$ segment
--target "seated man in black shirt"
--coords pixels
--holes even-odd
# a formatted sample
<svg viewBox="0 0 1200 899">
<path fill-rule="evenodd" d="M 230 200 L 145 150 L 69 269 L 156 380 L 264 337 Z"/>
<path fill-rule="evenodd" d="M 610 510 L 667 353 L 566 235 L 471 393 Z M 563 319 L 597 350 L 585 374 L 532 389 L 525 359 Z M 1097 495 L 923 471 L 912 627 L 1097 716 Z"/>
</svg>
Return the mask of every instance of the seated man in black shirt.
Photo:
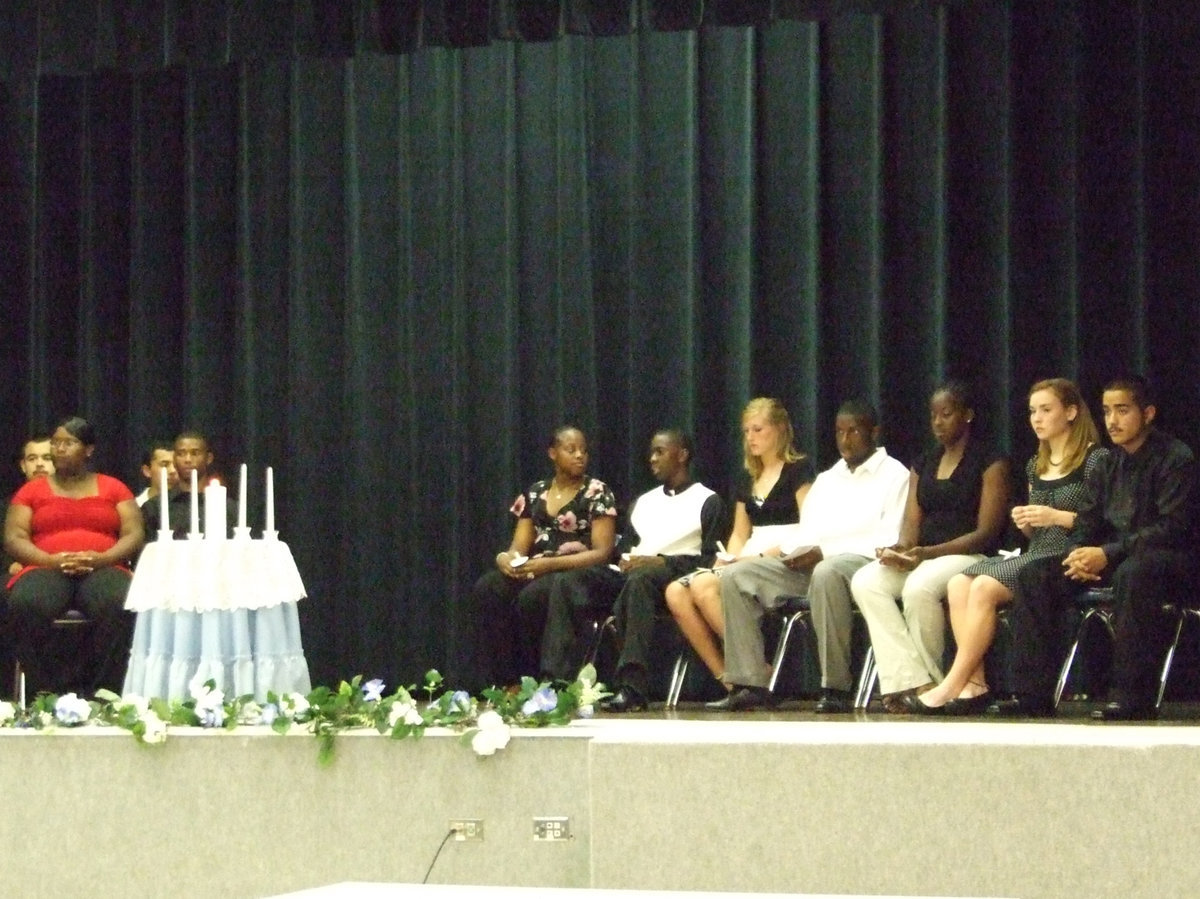
<svg viewBox="0 0 1200 899">
<path fill-rule="evenodd" d="M 207 437 L 198 431 L 188 430 L 180 433 L 174 440 L 174 465 L 178 482 L 168 490 L 168 502 L 169 528 L 176 539 L 187 538 L 191 524 L 191 490 L 192 472 L 196 471 L 198 495 L 199 523 L 202 529 L 205 521 L 205 488 L 212 477 L 210 470 L 214 459 Z M 147 541 L 158 538 L 160 527 L 160 501 L 158 497 L 142 506 Z M 236 499 L 228 498 L 226 504 L 227 525 L 231 528 L 237 517 L 238 509 Z"/>
<path fill-rule="evenodd" d="M 992 705 L 993 714 L 1050 715 L 1062 638 L 1063 611 L 1073 595 L 1090 586 L 1112 585 L 1114 600 L 1114 650 L 1109 703 L 1092 715 L 1103 720 L 1151 719 L 1156 713 L 1156 673 L 1163 651 L 1162 602 L 1184 588 L 1194 571 L 1195 528 L 1195 462 L 1190 448 L 1154 427 L 1156 408 L 1145 380 L 1134 377 L 1111 381 L 1102 393 L 1105 424 L 1116 450 L 1088 481 L 1089 495 L 1078 511 L 1072 534 L 1073 549 L 1066 554 L 1030 562 L 1020 573 L 1010 615 L 1014 657 L 1020 660 L 1012 681 L 1017 698 Z"/>
</svg>

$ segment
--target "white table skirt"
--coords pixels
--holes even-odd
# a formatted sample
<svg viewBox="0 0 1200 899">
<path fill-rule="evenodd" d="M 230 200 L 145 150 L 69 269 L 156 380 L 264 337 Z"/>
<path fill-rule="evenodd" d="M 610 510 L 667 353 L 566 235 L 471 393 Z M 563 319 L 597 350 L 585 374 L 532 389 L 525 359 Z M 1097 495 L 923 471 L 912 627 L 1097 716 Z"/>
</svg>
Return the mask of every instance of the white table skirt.
<svg viewBox="0 0 1200 899">
<path fill-rule="evenodd" d="M 139 560 L 126 601 L 126 608 L 138 612 L 123 693 L 179 700 L 190 698 L 189 683 L 210 680 L 229 697 L 252 694 L 258 702 L 266 701 L 267 693 L 310 692 L 311 684 L 303 650 L 296 602 L 306 595 L 288 545 L 278 540 L 237 540 L 217 542 L 201 541 L 168 541 L 148 544 Z"/>
<path fill-rule="evenodd" d="M 153 541 L 147 544 L 138 560 L 124 608 L 137 612 L 153 609 L 204 611 L 212 609 L 257 609 L 300 600 L 306 593 L 290 550 L 284 541 L 240 539 L 220 541 L 196 540 Z"/>
</svg>

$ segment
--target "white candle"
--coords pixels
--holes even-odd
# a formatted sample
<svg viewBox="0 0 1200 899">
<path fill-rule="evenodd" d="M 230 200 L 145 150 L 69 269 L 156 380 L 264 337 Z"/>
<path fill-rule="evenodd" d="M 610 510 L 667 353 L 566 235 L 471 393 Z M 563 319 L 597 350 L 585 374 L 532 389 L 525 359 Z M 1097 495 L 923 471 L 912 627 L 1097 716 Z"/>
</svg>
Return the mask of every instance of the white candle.
<svg viewBox="0 0 1200 899">
<path fill-rule="evenodd" d="M 160 508 L 160 537 L 171 532 L 169 515 L 168 494 L 168 477 L 165 467 L 160 467 L 160 484 L 159 488 Z"/>
<path fill-rule="evenodd" d="M 190 481 L 191 491 L 190 522 L 190 529 L 189 536 L 197 539 L 200 535 L 199 510 L 199 501 L 198 478 L 197 471 L 192 468 Z"/>
<path fill-rule="evenodd" d="M 247 467 L 246 463 L 242 463 L 240 467 L 238 507 L 238 518 L 237 527 L 240 529 L 246 529 L 247 485 Z"/>
<path fill-rule="evenodd" d="M 272 467 L 268 466 L 266 470 L 266 512 L 265 533 L 271 533 L 275 531 L 274 496 L 273 473 Z"/>
<path fill-rule="evenodd" d="M 226 539 L 227 533 L 227 493 L 226 488 L 214 479 L 205 487 L 205 539 L 212 541 L 222 541 Z"/>
</svg>

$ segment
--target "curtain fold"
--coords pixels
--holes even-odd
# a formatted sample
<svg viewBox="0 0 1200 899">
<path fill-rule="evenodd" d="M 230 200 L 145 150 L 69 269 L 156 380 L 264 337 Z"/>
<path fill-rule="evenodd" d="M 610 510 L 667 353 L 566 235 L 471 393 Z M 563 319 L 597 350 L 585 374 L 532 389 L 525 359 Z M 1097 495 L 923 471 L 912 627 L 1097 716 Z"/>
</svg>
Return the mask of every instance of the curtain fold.
<svg viewBox="0 0 1200 899">
<path fill-rule="evenodd" d="M 651 485 L 645 455 L 654 428 L 679 425 L 696 435 L 698 475 L 727 493 L 741 468 L 739 410 L 753 394 L 777 395 L 791 410 L 800 444 L 823 466 L 834 461 L 833 416 L 841 400 L 859 395 L 881 406 L 888 450 L 908 462 L 928 443 L 927 394 L 947 375 L 974 379 L 993 438 L 1020 461 L 1033 449 L 1024 411 L 1029 383 L 1052 374 L 1076 377 L 1094 400 L 1105 378 L 1125 369 L 1145 370 L 1164 387 L 1163 422 L 1189 440 L 1200 437 L 1200 275 L 1200 10 L 1125 2 L 889 4 L 753 3 L 558 2 L 535 5 L 370 2 L 288 4 L 288 16 L 244 0 L 144 3 L 13 3 L 0 12 L 13 37 L 0 47 L 0 299 L 9 313 L 0 344 L 8 376 L 0 384 L 7 444 L 71 411 L 93 417 L 102 435 L 98 465 L 140 489 L 138 466 L 148 440 L 194 426 L 211 434 L 225 476 L 250 465 L 250 523 L 261 527 L 263 468 L 274 466 L 278 526 L 293 549 L 311 597 L 301 607 L 306 647 L 317 681 L 365 672 L 397 685 L 434 666 L 453 677 L 470 585 L 510 538 L 512 497 L 549 468 L 545 447 L 554 425 L 573 420 L 590 436 L 593 470 L 625 502 Z"/>
</svg>

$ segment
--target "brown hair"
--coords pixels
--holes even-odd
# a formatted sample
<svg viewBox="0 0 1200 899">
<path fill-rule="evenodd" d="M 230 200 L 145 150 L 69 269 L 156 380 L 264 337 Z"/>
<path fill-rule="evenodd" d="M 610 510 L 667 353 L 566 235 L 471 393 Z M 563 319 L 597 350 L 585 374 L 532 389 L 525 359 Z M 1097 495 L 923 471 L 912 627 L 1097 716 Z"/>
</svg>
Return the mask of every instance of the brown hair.
<svg viewBox="0 0 1200 899">
<path fill-rule="evenodd" d="M 1083 463 L 1090 447 L 1099 443 L 1099 435 L 1088 406 L 1074 382 L 1063 378 L 1052 378 L 1039 381 L 1032 386 L 1029 392 L 1030 398 L 1035 393 L 1043 390 L 1052 392 L 1066 409 L 1073 406 L 1077 409 L 1076 417 L 1070 424 L 1070 428 L 1064 448 L 1061 469 L 1066 473 L 1073 471 Z M 1039 475 L 1045 473 L 1050 465 L 1050 449 L 1048 441 L 1040 439 L 1034 468 Z"/>
</svg>

